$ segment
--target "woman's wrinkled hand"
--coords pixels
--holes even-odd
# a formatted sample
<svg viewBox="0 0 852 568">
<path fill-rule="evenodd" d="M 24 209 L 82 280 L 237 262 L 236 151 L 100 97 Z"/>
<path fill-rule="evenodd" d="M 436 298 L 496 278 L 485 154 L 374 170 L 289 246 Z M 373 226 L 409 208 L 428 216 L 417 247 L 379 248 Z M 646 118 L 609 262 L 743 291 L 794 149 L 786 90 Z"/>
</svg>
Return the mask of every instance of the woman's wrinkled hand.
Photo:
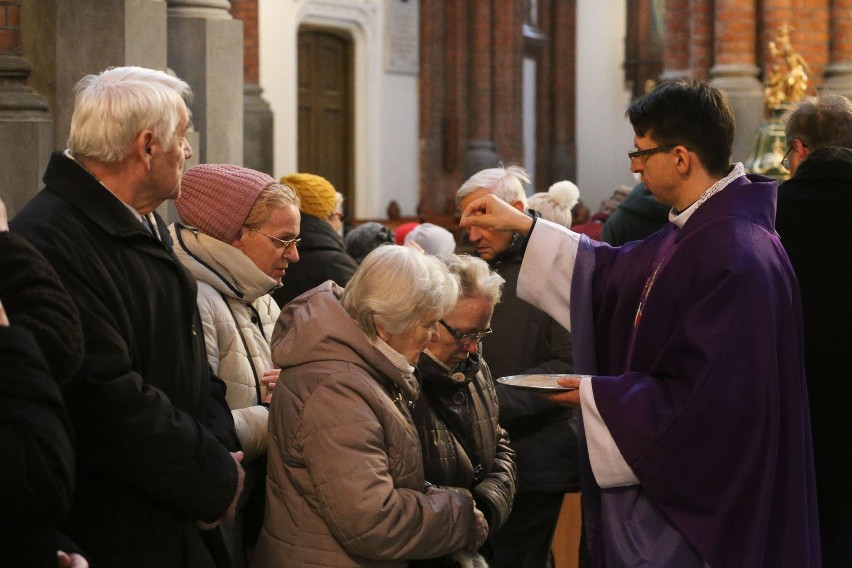
<svg viewBox="0 0 852 568">
<path fill-rule="evenodd" d="M 469 552 L 477 550 L 484 544 L 487 539 L 489 531 L 489 526 L 482 512 L 474 507 L 474 522 L 470 532 L 467 545 L 465 546 L 465 550 Z"/>
<path fill-rule="evenodd" d="M 280 369 L 270 369 L 265 371 L 260 383 L 266 387 L 266 394 L 264 397 L 262 402 L 266 403 L 270 403 L 275 388 L 276 388 L 280 373 Z"/>
</svg>

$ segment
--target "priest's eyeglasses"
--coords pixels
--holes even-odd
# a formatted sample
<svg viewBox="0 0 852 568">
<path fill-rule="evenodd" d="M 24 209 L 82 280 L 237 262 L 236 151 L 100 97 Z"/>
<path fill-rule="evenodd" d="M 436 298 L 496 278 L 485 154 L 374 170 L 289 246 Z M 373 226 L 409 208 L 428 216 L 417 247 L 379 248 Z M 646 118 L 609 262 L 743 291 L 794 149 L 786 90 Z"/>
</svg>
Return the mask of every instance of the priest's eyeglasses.
<svg viewBox="0 0 852 568">
<path fill-rule="evenodd" d="M 632 163 L 636 159 L 643 156 L 648 156 L 656 153 L 668 151 L 673 149 L 679 145 L 677 144 L 670 144 L 651 148 L 642 150 L 635 149 L 627 154 Z"/>
<path fill-rule="evenodd" d="M 252 231 L 260 234 L 267 237 L 272 240 L 274 245 L 277 249 L 284 250 L 297 246 L 301 239 L 300 237 L 296 237 L 291 239 L 283 239 L 269 235 L 256 229 L 249 227 L 245 227 Z"/>
<path fill-rule="evenodd" d="M 458 342 L 464 345 L 469 345 L 474 343 L 478 343 L 487 335 L 491 334 L 494 331 L 490 328 L 480 332 L 462 333 L 449 326 L 442 318 L 439 322 Z"/>
</svg>

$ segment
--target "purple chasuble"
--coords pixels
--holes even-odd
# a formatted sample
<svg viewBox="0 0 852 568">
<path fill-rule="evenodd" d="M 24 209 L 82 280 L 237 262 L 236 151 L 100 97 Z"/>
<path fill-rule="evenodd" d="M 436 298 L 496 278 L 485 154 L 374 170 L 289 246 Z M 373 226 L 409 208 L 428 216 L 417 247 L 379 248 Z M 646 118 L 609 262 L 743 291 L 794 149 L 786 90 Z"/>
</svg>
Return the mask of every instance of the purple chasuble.
<svg viewBox="0 0 852 568">
<path fill-rule="evenodd" d="M 572 331 L 576 372 L 596 375 L 592 382 L 596 405 L 616 444 L 642 485 L 608 489 L 597 489 L 589 467 L 585 467 L 584 511 L 591 536 L 592 566 L 687 566 L 706 561 L 712 568 L 796 566 L 817 568 L 820 564 L 817 517 L 807 396 L 802 355 L 802 321 L 798 286 L 788 259 L 774 231 L 776 183 L 760 176 L 740 177 L 699 207 L 680 230 L 671 225 L 642 241 L 614 248 L 582 238 L 572 279 Z M 642 303 L 643 290 L 661 257 L 664 262 Z M 671 235 L 671 256 L 658 254 Z"/>
</svg>

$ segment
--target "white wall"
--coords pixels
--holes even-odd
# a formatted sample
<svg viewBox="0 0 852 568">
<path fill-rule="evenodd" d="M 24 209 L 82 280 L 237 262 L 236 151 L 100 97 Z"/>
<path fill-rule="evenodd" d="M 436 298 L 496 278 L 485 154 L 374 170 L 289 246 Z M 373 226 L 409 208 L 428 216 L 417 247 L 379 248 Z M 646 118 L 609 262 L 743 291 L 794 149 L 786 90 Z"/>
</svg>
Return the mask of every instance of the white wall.
<svg viewBox="0 0 852 568">
<path fill-rule="evenodd" d="M 576 96 L 577 152 L 577 183 L 583 199 L 594 213 L 602 200 L 608 198 L 619 185 L 631 186 L 636 183 L 629 169 L 629 160 L 625 153 L 633 148 L 633 131 L 624 113 L 630 101 L 630 92 L 625 86 L 623 65 L 624 61 L 626 26 L 626 6 L 624 0 L 579 0 L 577 4 L 577 92 Z"/>
<path fill-rule="evenodd" d="M 300 24 L 309 24 L 346 30 L 353 38 L 354 57 L 355 187 L 357 215 L 361 218 L 385 218 L 387 205 L 393 199 L 399 203 L 402 215 L 414 215 L 419 195 L 418 132 L 418 88 L 416 75 L 389 74 L 384 71 L 385 19 L 385 2 L 381 0 L 259 0 L 260 84 L 275 116 L 274 131 L 274 169 L 277 176 L 297 170 L 297 35 Z"/>
</svg>

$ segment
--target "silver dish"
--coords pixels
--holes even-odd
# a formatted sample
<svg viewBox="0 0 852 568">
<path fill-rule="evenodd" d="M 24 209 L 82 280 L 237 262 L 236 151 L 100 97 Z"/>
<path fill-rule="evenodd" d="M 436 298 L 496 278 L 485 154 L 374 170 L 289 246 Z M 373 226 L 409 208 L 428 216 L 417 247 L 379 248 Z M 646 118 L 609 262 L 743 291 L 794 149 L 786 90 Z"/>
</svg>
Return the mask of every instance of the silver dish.
<svg viewBox="0 0 852 568">
<path fill-rule="evenodd" d="M 558 374 L 529 374 L 525 375 L 514 375 L 497 378 L 497 382 L 512 387 L 540 391 L 561 391 L 576 390 L 576 388 L 563 387 L 557 383 L 557 379 L 570 377 L 581 378 L 586 375 Z"/>
</svg>

